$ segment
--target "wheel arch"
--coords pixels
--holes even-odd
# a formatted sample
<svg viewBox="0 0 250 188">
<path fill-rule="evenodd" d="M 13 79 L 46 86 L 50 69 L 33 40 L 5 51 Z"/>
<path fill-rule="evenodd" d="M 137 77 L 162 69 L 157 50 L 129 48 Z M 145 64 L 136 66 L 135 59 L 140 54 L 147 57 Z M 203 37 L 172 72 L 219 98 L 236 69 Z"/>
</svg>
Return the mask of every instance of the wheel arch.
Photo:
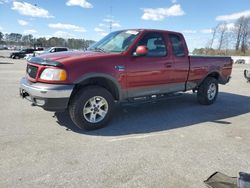
<svg viewBox="0 0 250 188">
<path fill-rule="evenodd" d="M 107 74 L 99 73 L 89 73 L 91 74 L 87 74 L 78 79 L 74 84 L 75 84 L 75 87 L 72 94 L 73 95 L 79 90 L 84 87 L 96 85 L 102 87 L 106 89 L 111 93 L 114 98 L 114 99 L 118 101 L 122 99 L 122 93 L 120 85 L 118 81 L 113 77 Z"/>
<path fill-rule="evenodd" d="M 221 81 L 221 77 L 219 72 L 217 71 L 212 71 L 210 72 L 199 82 L 198 86 L 200 86 L 204 81 L 206 79 L 210 77 L 215 78 L 218 82 L 219 84 Z"/>
</svg>

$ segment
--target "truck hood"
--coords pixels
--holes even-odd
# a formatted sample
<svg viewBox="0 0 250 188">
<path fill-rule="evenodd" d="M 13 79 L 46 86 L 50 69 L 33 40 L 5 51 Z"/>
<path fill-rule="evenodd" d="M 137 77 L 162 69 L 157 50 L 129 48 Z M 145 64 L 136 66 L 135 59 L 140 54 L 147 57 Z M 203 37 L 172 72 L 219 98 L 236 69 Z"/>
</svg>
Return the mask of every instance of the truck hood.
<svg viewBox="0 0 250 188">
<path fill-rule="evenodd" d="M 98 52 L 90 51 L 66 51 L 68 52 L 64 52 L 52 53 L 46 54 L 39 56 L 39 57 L 52 60 L 53 61 L 63 62 L 65 61 L 72 60 L 70 61 L 81 59 L 81 60 L 86 59 L 100 57 L 105 57 L 110 56 L 115 54 L 109 53 Z"/>
<path fill-rule="evenodd" d="M 87 61 L 92 59 L 101 58 L 117 55 L 119 54 L 107 53 L 98 52 L 90 51 L 68 51 L 66 52 L 61 52 L 44 54 L 39 56 L 28 59 L 28 61 L 34 64 L 46 65 L 55 66 L 62 66 L 68 63 L 69 62 L 75 61 L 76 62 L 80 62 Z"/>
</svg>

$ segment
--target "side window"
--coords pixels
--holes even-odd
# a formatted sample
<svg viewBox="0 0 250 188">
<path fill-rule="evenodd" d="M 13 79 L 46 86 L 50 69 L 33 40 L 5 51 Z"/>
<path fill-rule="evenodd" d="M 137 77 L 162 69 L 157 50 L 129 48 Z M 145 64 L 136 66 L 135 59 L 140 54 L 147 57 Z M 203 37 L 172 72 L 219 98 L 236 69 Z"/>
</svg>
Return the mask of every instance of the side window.
<svg viewBox="0 0 250 188">
<path fill-rule="evenodd" d="M 173 50 L 174 53 L 176 57 L 184 57 L 185 55 L 184 47 L 181 39 L 178 35 L 175 35 L 171 34 L 170 37 L 171 42 Z"/>
<path fill-rule="evenodd" d="M 67 49 L 65 48 L 61 48 L 61 51 L 67 51 Z"/>
<path fill-rule="evenodd" d="M 65 48 L 59 48 L 58 47 L 57 52 L 67 51 L 67 49 Z"/>
<path fill-rule="evenodd" d="M 139 42 L 137 46 L 143 45 L 148 47 L 148 52 L 147 56 L 150 57 L 159 57 L 166 56 L 167 54 L 167 49 L 165 43 L 165 41 L 163 37 L 160 33 L 149 33 L 144 36 L 143 37 Z"/>
</svg>

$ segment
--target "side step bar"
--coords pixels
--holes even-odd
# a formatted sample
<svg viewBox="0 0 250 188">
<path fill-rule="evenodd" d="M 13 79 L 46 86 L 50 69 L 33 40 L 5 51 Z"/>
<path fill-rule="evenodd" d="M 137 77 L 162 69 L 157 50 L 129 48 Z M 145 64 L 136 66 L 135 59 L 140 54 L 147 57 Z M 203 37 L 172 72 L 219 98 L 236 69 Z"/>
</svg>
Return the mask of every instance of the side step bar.
<svg viewBox="0 0 250 188">
<path fill-rule="evenodd" d="M 140 97 L 130 98 L 129 97 L 128 101 L 121 103 L 125 105 L 134 104 L 151 103 L 157 102 L 163 100 L 170 99 L 182 96 L 184 94 L 181 92 L 177 93 L 161 94 L 157 95 L 143 96 Z"/>
</svg>

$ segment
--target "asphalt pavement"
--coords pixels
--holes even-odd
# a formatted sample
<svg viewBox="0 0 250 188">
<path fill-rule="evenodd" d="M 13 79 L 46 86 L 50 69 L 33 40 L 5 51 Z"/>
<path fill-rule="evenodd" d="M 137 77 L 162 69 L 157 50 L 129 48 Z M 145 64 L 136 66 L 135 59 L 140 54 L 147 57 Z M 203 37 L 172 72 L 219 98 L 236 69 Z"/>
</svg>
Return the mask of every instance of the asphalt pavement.
<svg viewBox="0 0 250 188">
<path fill-rule="evenodd" d="M 76 128 L 66 112 L 62 113 L 47 112 L 40 108 L 31 106 L 29 102 L 19 97 L 19 80 L 25 73 L 26 60 L 6 58 L 9 52 L 0 50 L 0 89 L 1 93 L 0 106 L 0 187 L 101 187 L 149 187 L 200 188 L 205 187 L 203 181 L 217 170 L 230 176 L 238 176 L 239 171 L 250 172 L 250 83 L 246 83 L 243 74 L 244 69 L 250 69 L 250 65 L 234 65 L 232 79 L 229 84 L 220 87 L 220 91 L 216 103 L 210 106 L 203 106 L 198 104 L 195 95 L 190 92 L 177 97 L 159 102 L 139 105 L 117 107 L 114 117 L 109 126 L 99 130 L 88 132 Z"/>
</svg>

